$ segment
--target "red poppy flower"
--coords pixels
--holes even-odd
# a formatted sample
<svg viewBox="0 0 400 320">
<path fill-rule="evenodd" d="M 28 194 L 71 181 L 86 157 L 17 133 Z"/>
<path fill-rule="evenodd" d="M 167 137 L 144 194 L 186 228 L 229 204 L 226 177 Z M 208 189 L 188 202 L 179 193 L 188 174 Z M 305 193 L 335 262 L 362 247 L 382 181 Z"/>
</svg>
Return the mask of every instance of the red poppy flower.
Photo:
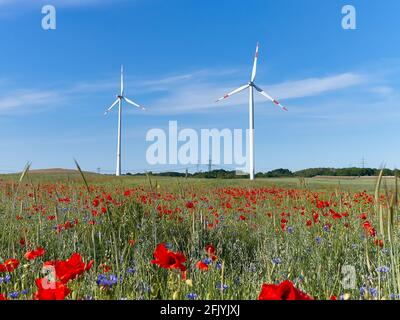
<svg viewBox="0 0 400 320">
<path fill-rule="evenodd" d="M 0 294 L 0 301 L 3 301 L 8 299 L 2 294 Z"/>
<path fill-rule="evenodd" d="M 381 247 L 381 249 L 384 245 L 384 244 L 383 240 L 374 239 L 376 240 L 374 241 L 375 245 Z"/>
<path fill-rule="evenodd" d="M 337 297 L 334 295 L 333 294 L 330 298 L 330 300 L 337 300 Z"/>
<path fill-rule="evenodd" d="M 215 247 L 211 244 L 207 244 L 209 245 L 206 245 L 205 250 L 206 252 L 213 261 L 217 260 L 217 256 L 215 255 L 216 251 Z"/>
<path fill-rule="evenodd" d="M 44 278 L 40 278 L 35 280 L 36 285 L 38 289 L 38 290 L 35 294 L 35 300 L 63 300 L 68 296 L 71 291 L 65 284 L 60 281 L 54 282 L 49 282 L 48 279 Z"/>
<path fill-rule="evenodd" d="M 367 215 L 364 213 L 362 214 L 358 217 L 362 220 L 366 220 L 367 219 Z"/>
<path fill-rule="evenodd" d="M 376 235 L 376 230 L 374 229 L 369 221 L 367 221 L 363 223 L 363 227 L 367 233 L 369 233 L 371 237 L 375 237 Z"/>
<path fill-rule="evenodd" d="M 194 206 L 193 202 L 187 202 L 186 204 L 186 208 L 191 209 L 195 208 L 194 207 Z"/>
<path fill-rule="evenodd" d="M 202 261 L 198 261 L 200 262 L 197 262 L 196 267 L 199 269 L 203 271 L 207 271 L 208 269 L 208 265 Z"/>
<path fill-rule="evenodd" d="M 96 207 L 100 204 L 100 201 L 98 199 L 94 199 L 92 203 L 93 206 Z"/>
<path fill-rule="evenodd" d="M 102 265 L 103 271 L 103 273 L 107 273 L 111 271 L 113 269 L 111 267 L 106 264 L 104 264 Z"/>
<path fill-rule="evenodd" d="M 215 247 L 211 244 L 207 244 L 205 247 L 205 252 L 206 250 L 207 254 L 211 255 L 215 255 L 216 251 Z"/>
<path fill-rule="evenodd" d="M 36 258 L 44 255 L 45 254 L 45 250 L 41 247 L 36 248 L 38 249 L 32 251 L 28 251 L 24 256 L 27 260 L 32 260 L 36 259 Z"/>
<path fill-rule="evenodd" d="M 182 265 L 186 261 L 186 257 L 183 254 L 179 252 L 175 253 L 171 251 L 170 251 L 166 248 L 165 244 L 162 243 L 158 245 L 157 246 L 153 255 L 155 259 L 151 261 L 152 264 L 156 264 L 160 266 L 161 268 L 170 269 L 178 269 L 182 271 L 186 271 L 186 266 Z"/>
<path fill-rule="evenodd" d="M 55 268 L 56 276 L 58 280 L 65 284 L 70 280 L 74 279 L 86 271 L 90 270 L 95 260 L 91 260 L 88 264 L 84 263 L 80 254 L 78 253 L 73 253 L 70 258 L 63 261 L 57 261 L 59 260 L 45 262 L 43 266 L 52 266 Z"/>
<path fill-rule="evenodd" d="M 287 280 L 278 285 L 270 284 L 263 284 L 261 292 L 259 296 L 259 300 L 312 300 L 312 298 L 300 290 L 294 287 L 293 283 Z"/>
<path fill-rule="evenodd" d="M 19 261 L 16 259 L 12 258 L 7 260 L 2 264 L 0 264 L 0 272 L 11 272 L 15 270 L 19 265 Z"/>
</svg>

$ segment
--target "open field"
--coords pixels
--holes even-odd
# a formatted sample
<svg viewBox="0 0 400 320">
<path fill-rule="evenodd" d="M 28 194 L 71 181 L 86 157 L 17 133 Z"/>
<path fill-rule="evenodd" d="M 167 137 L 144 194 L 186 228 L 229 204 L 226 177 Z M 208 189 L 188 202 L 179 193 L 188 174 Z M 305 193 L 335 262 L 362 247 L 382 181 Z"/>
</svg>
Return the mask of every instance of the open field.
<svg viewBox="0 0 400 320">
<path fill-rule="evenodd" d="M 289 279 L 299 290 L 316 299 L 329 299 L 333 296 L 348 299 L 394 299 L 399 297 L 400 291 L 398 212 L 394 178 L 382 178 L 376 193 L 377 177 L 356 179 L 323 177 L 308 179 L 260 179 L 252 183 L 246 180 L 218 180 L 141 177 L 116 177 L 86 174 L 87 186 L 79 173 L 67 172 L 29 173 L 19 183 L 19 175 L 0 175 L 0 294 L 10 299 L 258 299 L 263 284 L 277 284 Z M 278 298 L 271 291 L 264 288 L 262 298 Z"/>
</svg>

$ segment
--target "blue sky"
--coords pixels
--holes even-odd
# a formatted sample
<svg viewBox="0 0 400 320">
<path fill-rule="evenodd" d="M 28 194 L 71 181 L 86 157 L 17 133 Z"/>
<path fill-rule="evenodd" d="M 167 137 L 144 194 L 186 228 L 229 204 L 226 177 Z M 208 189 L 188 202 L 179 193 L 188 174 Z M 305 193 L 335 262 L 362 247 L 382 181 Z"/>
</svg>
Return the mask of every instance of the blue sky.
<svg viewBox="0 0 400 320">
<path fill-rule="evenodd" d="M 2 46 L 0 53 L 0 168 L 1 172 L 18 171 L 30 160 L 35 168 L 61 167 L 72 168 L 75 157 L 86 171 L 101 167 L 103 172 L 112 172 L 115 167 L 117 112 L 104 117 L 103 112 L 114 101 L 119 89 L 119 66 L 124 63 L 126 74 L 126 96 L 148 107 L 146 113 L 125 105 L 123 124 L 123 171 L 160 170 L 165 168 L 147 165 L 145 155 L 150 143 L 145 140 L 146 132 L 152 128 L 167 128 L 169 120 L 177 120 L 180 128 L 244 128 L 248 127 L 247 94 L 240 94 L 221 104 L 214 104 L 216 98 L 248 81 L 256 42 L 260 41 L 260 57 L 256 82 L 290 110 L 286 114 L 261 97 L 257 97 L 255 109 L 256 143 L 256 171 L 280 168 L 298 169 L 321 166 L 343 167 L 360 164 L 364 156 L 367 166 L 378 167 L 383 164 L 391 168 L 400 166 L 399 132 L 400 46 L 398 39 L 400 2 L 396 0 L 342 1 L 298 0 L 252 0 L 248 1 L 230 0 L 116 0 L 68 0 L 0 0 L 0 37 Z M 57 30 L 45 31 L 41 28 L 42 4 L 54 4 L 57 10 Z M 344 30 L 341 26 L 341 9 L 346 4 L 354 5 L 357 11 L 357 30 Z"/>
</svg>

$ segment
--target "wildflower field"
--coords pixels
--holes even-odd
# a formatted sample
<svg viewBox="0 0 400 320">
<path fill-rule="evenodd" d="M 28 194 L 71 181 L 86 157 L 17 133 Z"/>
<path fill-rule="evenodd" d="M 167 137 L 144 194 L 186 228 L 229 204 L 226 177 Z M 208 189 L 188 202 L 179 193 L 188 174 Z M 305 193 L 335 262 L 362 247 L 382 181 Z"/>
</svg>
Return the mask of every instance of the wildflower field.
<svg viewBox="0 0 400 320">
<path fill-rule="evenodd" d="M 400 292 L 399 245 L 397 191 L 394 181 L 377 178 L 362 182 L 340 184 L 330 181 L 312 184 L 304 180 L 259 180 L 253 183 L 243 180 L 223 180 L 124 177 L 120 179 L 97 175 L 40 175 L 27 173 L 22 176 L 0 176 L 0 299 L 70 299 L 74 300 L 91 299 L 241 299 L 245 300 L 266 299 L 398 299 Z"/>
</svg>

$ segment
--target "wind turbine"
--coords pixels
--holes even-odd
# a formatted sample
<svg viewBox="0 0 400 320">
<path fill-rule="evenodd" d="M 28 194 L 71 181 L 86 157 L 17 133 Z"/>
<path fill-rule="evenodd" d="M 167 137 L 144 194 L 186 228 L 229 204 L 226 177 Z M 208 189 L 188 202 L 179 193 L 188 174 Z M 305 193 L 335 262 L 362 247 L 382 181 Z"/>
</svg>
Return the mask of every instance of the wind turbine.
<svg viewBox="0 0 400 320">
<path fill-rule="evenodd" d="M 145 108 L 125 97 L 124 92 L 124 70 L 122 65 L 121 68 L 121 89 L 120 94 L 115 97 L 117 98 L 114 102 L 106 111 L 103 115 L 107 115 L 118 103 L 119 108 L 118 111 L 118 138 L 117 153 L 116 176 L 120 176 L 121 174 L 121 137 L 122 115 L 122 102 L 124 101 L 134 106 L 143 110 L 145 110 Z"/>
<path fill-rule="evenodd" d="M 255 169 L 254 156 L 254 93 L 254 89 L 262 95 L 278 106 L 284 111 L 288 111 L 287 109 L 263 90 L 257 86 L 254 82 L 256 77 L 257 69 L 257 65 L 259 53 L 259 43 L 257 43 L 256 50 L 252 72 L 250 80 L 246 85 L 242 86 L 235 90 L 225 95 L 216 101 L 217 102 L 221 101 L 228 98 L 233 95 L 249 88 L 249 144 L 250 142 L 249 151 L 249 166 L 250 180 L 254 180 Z"/>
</svg>

